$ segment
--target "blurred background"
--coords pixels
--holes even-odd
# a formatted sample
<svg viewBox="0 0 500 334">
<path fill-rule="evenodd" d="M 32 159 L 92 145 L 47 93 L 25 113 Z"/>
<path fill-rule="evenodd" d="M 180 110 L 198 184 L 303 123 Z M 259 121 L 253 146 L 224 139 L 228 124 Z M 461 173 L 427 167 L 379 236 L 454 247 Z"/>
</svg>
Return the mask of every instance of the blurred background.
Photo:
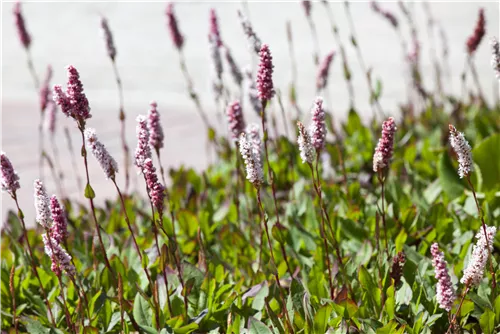
<svg viewBox="0 0 500 334">
<path fill-rule="evenodd" d="M 92 117 L 86 125 L 96 129 L 98 135 L 121 166 L 123 159 L 119 131 L 119 100 L 112 64 L 108 57 L 100 25 L 101 15 L 106 17 L 114 37 L 117 52 L 116 63 L 123 82 L 128 144 L 132 154 L 135 148 L 135 117 L 148 112 L 150 100 L 157 101 L 166 139 L 162 155 L 163 164 L 166 168 L 184 166 L 202 169 L 213 159 L 207 151 L 207 131 L 189 97 L 179 63 L 179 56 L 170 38 L 165 12 L 167 4 L 163 2 L 151 3 L 42 3 L 22 3 L 22 10 L 32 41 L 30 52 L 38 78 L 43 79 L 48 65 L 52 66 L 54 73 L 51 84 L 66 84 L 66 66 L 72 63 L 78 70 L 91 106 Z M 210 8 L 216 9 L 222 39 L 240 67 L 256 68 L 257 60 L 250 48 L 237 13 L 240 9 L 249 19 L 262 42 L 269 44 L 274 61 L 274 86 L 282 95 L 285 111 L 289 120 L 299 116 L 290 103 L 289 93 L 293 66 L 289 51 L 286 24 L 290 21 L 297 74 L 295 80 L 297 103 L 302 111 L 301 120 L 309 121 L 309 110 L 316 95 L 316 79 L 318 68 L 312 55 L 318 48 L 320 61 L 331 51 L 337 51 L 330 70 L 328 88 L 324 93 L 326 107 L 332 112 L 336 121 L 341 121 L 348 113 L 350 103 L 337 41 L 333 33 L 326 6 L 318 2 L 312 2 L 310 18 L 317 33 L 317 46 L 301 2 L 200 2 L 176 3 L 175 11 L 180 29 L 185 39 L 184 56 L 202 105 L 220 134 L 226 134 L 225 118 L 218 119 L 225 106 L 214 101 L 213 83 L 213 69 L 208 38 Z M 487 102 L 492 104 L 498 97 L 498 82 L 491 71 L 489 37 L 498 35 L 498 2 L 431 2 L 427 4 L 435 24 L 431 25 L 424 3 L 404 2 L 414 20 L 420 45 L 420 69 L 425 90 L 435 91 L 437 86 L 433 64 L 433 56 L 445 63 L 442 86 L 444 94 L 461 95 L 461 77 L 467 57 L 465 43 L 474 30 L 480 7 L 485 9 L 486 35 L 474 57 L 480 83 Z M 14 3 L 3 3 L 2 20 L 2 146 L 19 174 L 21 185 L 18 195 L 29 224 L 34 223 L 33 180 L 39 177 L 38 152 L 39 97 L 27 65 L 27 55 L 18 38 L 13 13 Z M 387 115 L 397 116 L 402 103 L 407 102 L 410 71 L 406 57 L 412 52 L 411 28 L 398 3 L 380 2 L 380 6 L 399 19 L 399 29 L 408 49 L 403 51 L 400 35 L 383 16 L 373 10 L 369 2 L 352 2 L 349 7 L 359 47 L 374 82 L 381 81 L 380 103 Z M 59 112 L 54 140 L 58 148 L 64 181 L 64 192 L 72 198 L 83 200 L 83 189 L 78 189 L 75 175 L 85 176 L 80 154 L 81 141 L 75 122 Z M 352 31 L 343 1 L 329 4 L 351 72 L 355 99 L 353 107 L 369 121 L 373 116 L 366 79 L 350 40 Z M 89 156 L 90 178 L 100 204 L 108 196 L 115 196 L 111 183 L 107 181 L 94 158 Z M 78 165 L 73 170 L 64 130 L 65 126 L 69 130 Z M 240 95 L 239 89 L 235 86 L 225 63 L 224 82 L 233 91 L 232 100 Z M 13 204 L 7 194 L 2 194 L 2 224 Z M 45 180 L 49 193 L 57 192 L 49 168 L 45 168 Z M 257 120 L 255 112 L 248 107 L 244 111 L 247 120 Z M 469 73 L 467 84 L 470 89 L 476 90 Z M 280 114 L 278 106 L 275 102 L 269 112 Z M 125 183 L 122 170 L 118 177 L 119 185 Z M 45 147 L 52 153 L 48 140 Z"/>
</svg>

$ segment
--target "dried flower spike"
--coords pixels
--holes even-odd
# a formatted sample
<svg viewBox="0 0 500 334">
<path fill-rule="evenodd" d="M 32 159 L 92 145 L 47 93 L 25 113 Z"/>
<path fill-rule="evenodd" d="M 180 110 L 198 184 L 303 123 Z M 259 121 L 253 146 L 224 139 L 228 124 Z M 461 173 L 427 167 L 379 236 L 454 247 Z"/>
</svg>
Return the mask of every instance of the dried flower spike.
<svg viewBox="0 0 500 334">
<path fill-rule="evenodd" d="M 164 135 L 163 130 L 160 119 L 160 115 L 157 109 L 157 104 L 154 100 L 150 104 L 150 109 L 148 113 L 148 120 L 149 140 L 149 144 L 158 152 L 164 145 Z"/>
<path fill-rule="evenodd" d="M 158 180 L 155 167 L 153 165 L 152 160 L 149 158 L 144 161 L 143 167 L 143 171 L 146 181 L 147 186 L 149 191 L 149 195 L 153 204 L 161 216 L 163 209 L 163 203 L 165 195 L 163 190 L 165 190 L 163 186 Z"/>
<path fill-rule="evenodd" d="M 171 37 L 172 40 L 175 46 L 178 50 L 181 50 L 184 44 L 184 38 L 180 32 L 179 27 L 178 29 L 178 24 L 174 11 L 174 7 L 173 3 L 169 3 L 166 10 L 167 22 Z"/>
<path fill-rule="evenodd" d="M 400 283 L 403 273 L 403 268 L 406 261 L 406 257 L 404 253 L 405 252 L 400 251 L 392 260 L 392 266 L 390 274 L 390 276 L 394 281 L 394 285 L 398 285 Z"/>
<path fill-rule="evenodd" d="M 256 81 L 259 97 L 262 102 L 269 101 L 273 97 L 275 93 L 273 85 L 273 80 L 272 78 L 274 65 L 273 65 L 271 53 L 267 44 L 263 44 L 259 53 L 260 59 L 259 68 Z"/>
<path fill-rule="evenodd" d="M 246 169 L 247 179 L 258 189 L 263 182 L 263 171 L 260 158 L 260 154 L 256 153 L 255 147 L 251 141 L 249 141 L 246 134 L 242 133 L 239 140 L 239 146 L 240 152 L 244 161 Z"/>
<path fill-rule="evenodd" d="M 245 123 L 240 103 L 237 99 L 228 105 L 227 110 L 228 125 L 231 133 L 232 138 L 237 141 L 241 133 L 245 131 Z"/>
<path fill-rule="evenodd" d="M 40 111 L 43 113 L 46 109 L 49 103 L 49 99 L 50 89 L 49 87 L 53 72 L 52 68 L 49 64 L 47 67 L 46 75 L 39 92 L 40 102 Z"/>
<path fill-rule="evenodd" d="M 452 309 L 453 304 L 456 298 L 456 293 L 453 287 L 449 273 L 448 274 L 447 263 L 444 258 L 444 253 L 440 251 L 437 243 L 434 243 L 431 247 L 432 260 L 432 264 L 435 270 L 435 278 L 438 280 L 436 290 L 437 296 L 437 300 L 440 307 L 448 312 Z"/>
<path fill-rule="evenodd" d="M 496 77 L 496 78 L 500 80 L 500 46 L 498 40 L 494 37 L 492 37 L 490 43 L 492 50 L 492 54 L 491 65 L 495 73 Z"/>
<path fill-rule="evenodd" d="M 309 18 L 311 13 L 311 1 L 308 1 L 304 0 L 303 2 L 302 0 L 302 5 L 304 9 L 306 16 L 307 17 Z"/>
<path fill-rule="evenodd" d="M 327 86 L 329 71 L 332 62 L 334 58 L 335 52 L 336 51 L 331 51 L 324 59 L 319 68 L 317 76 L 316 85 L 318 91 L 326 87 Z"/>
<path fill-rule="evenodd" d="M 95 129 L 91 128 L 87 128 L 84 133 L 87 147 L 89 148 L 101 167 L 107 179 L 114 179 L 115 175 L 118 171 L 118 166 L 115 160 L 110 154 L 106 148 L 99 140 L 96 134 Z"/>
<path fill-rule="evenodd" d="M 476 234 L 477 242 L 473 247 L 472 255 L 468 264 L 465 270 L 462 279 L 459 281 L 469 287 L 472 286 L 478 286 L 482 280 L 484 275 L 484 271 L 489 255 L 493 250 L 493 242 L 496 232 L 496 227 L 492 226 L 490 227 L 486 226 L 486 230 L 487 240 L 485 234 L 482 229 Z"/>
<path fill-rule="evenodd" d="M 312 143 L 318 152 L 324 147 L 326 139 L 326 127 L 325 120 L 326 114 L 323 107 L 323 101 L 322 97 L 317 96 L 314 102 L 314 105 L 311 111 L 312 117 L 312 123 L 310 127 L 310 134 L 312 139 Z"/>
<path fill-rule="evenodd" d="M 474 31 L 474 32 L 468 39 L 466 44 L 466 48 L 469 55 L 471 55 L 475 52 L 486 32 L 485 29 L 485 23 L 484 10 L 482 7 L 479 11 L 478 18 Z"/>
<path fill-rule="evenodd" d="M 51 218 L 50 203 L 49 197 L 43 184 L 38 178 L 34 182 L 34 201 L 36 216 L 36 222 L 47 230 L 52 226 Z"/>
<path fill-rule="evenodd" d="M 149 133 L 145 116 L 139 115 L 136 119 L 137 123 L 136 128 L 136 134 L 138 142 L 135 153 L 135 165 L 142 170 L 145 159 L 152 159 L 151 149 L 149 145 Z"/>
<path fill-rule="evenodd" d="M 113 62 L 115 61 L 116 53 L 116 49 L 114 43 L 113 36 L 109 27 L 107 19 L 103 16 L 101 19 L 101 27 L 104 39 L 105 39 L 107 53 L 110 58 Z"/>
<path fill-rule="evenodd" d="M 8 192 L 10 196 L 15 196 L 16 190 L 20 189 L 19 178 L 10 161 L 6 155 L 5 152 L 1 152 L 0 158 L 1 176 L 1 185 L 2 191 Z"/>
<path fill-rule="evenodd" d="M 50 208 L 51 216 L 53 223 L 50 230 L 50 234 L 51 238 L 55 240 L 55 242 L 60 244 L 65 242 L 65 241 L 69 235 L 67 228 L 67 221 L 65 213 L 63 209 L 56 196 L 54 194 L 50 199 Z"/>
<path fill-rule="evenodd" d="M 26 26 L 23 15 L 21 11 L 21 4 L 19 1 L 15 3 L 14 9 L 15 23 L 17 30 L 19 38 L 24 48 L 27 49 L 30 47 L 31 43 L 31 37 L 28 32 L 26 28 Z"/>
<path fill-rule="evenodd" d="M 297 124 L 299 132 L 297 141 L 299 146 L 300 156 L 303 163 L 313 164 L 316 154 L 315 148 L 314 148 L 310 134 L 305 128 L 303 124 L 299 121 Z"/>
<path fill-rule="evenodd" d="M 393 154 L 394 134 L 397 129 L 394 118 L 390 117 L 385 121 L 383 122 L 382 131 L 382 135 L 378 142 L 373 158 L 373 168 L 374 172 L 378 172 L 389 166 L 390 160 Z"/>
<path fill-rule="evenodd" d="M 468 176 L 472 172 L 474 171 L 474 167 L 472 157 L 471 148 L 468 142 L 465 138 L 463 133 L 457 131 L 457 130 L 454 126 L 450 124 L 449 126 L 450 134 L 450 143 L 458 158 L 459 166 L 458 173 L 461 178 Z"/>
</svg>

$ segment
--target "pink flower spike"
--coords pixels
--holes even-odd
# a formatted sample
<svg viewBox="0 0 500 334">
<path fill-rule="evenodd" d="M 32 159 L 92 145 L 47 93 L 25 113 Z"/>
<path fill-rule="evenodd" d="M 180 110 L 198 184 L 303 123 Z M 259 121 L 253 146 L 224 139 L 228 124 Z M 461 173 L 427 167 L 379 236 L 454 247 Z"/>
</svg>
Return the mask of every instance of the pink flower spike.
<svg viewBox="0 0 500 334">
<path fill-rule="evenodd" d="M 73 115 L 72 106 L 68 97 L 60 85 L 54 85 L 53 90 L 53 99 L 56 104 L 60 106 L 63 113 L 68 117 L 74 117 Z"/>
<path fill-rule="evenodd" d="M 482 7 L 479 11 L 478 18 L 474 31 L 474 32 L 468 39 L 466 44 L 466 48 L 469 55 L 471 55 L 475 52 L 483 38 L 486 32 L 485 27 L 486 23 L 485 22 L 484 10 Z"/>
<path fill-rule="evenodd" d="M 307 17 L 309 18 L 311 13 L 311 1 L 308 1 L 304 0 L 303 2 L 302 0 L 302 5 L 304 9 L 306 16 Z"/>
<path fill-rule="evenodd" d="M 95 129 L 87 128 L 84 133 L 87 146 L 97 160 L 107 179 L 114 179 L 115 175 L 118 171 L 118 165 L 114 158 L 110 154 L 106 148 L 99 140 L 96 134 Z"/>
<path fill-rule="evenodd" d="M 174 11 L 174 5 L 173 3 L 169 3 L 167 7 L 166 13 L 167 17 L 167 22 L 171 37 L 172 40 L 175 46 L 178 50 L 181 50 L 184 44 L 184 39 L 182 35 L 179 30 L 177 20 Z"/>
<path fill-rule="evenodd" d="M 36 222 L 42 226 L 47 231 L 52 225 L 51 219 L 50 204 L 49 197 L 43 184 L 38 178 L 34 182 L 34 202 L 36 214 Z"/>
<path fill-rule="evenodd" d="M 150 136 L 149 137 L 149 144 L 158 152 L 164 145 L 164 135 L 163 130 L 160 119 L 160 115 L 157 109 L 157 104 L 154 100 L 150 104 L 150 109 L 148 113 L 148 128 Z"/>
<path fill-rule="evenodd" d="M 49 103 L 49 98 L 50 90 L 49 86 L 53 71 L 52 72 L 52 67 L 48 64 L 47 69 L 46 76 L 43 82 L 39 92 L 40 98 L 40 109 L 42 113 L 45 111 Z"/>
<path fill-rule="evenodd" d="M 474 166 L 472 157 L 471 148 L 463 133 L 459 132 L 452 124 L 449 125 L 450 135 L 449 137 L 450 143 L 457 156 L 459 164 L 458 175 L 459 173 L 460 178 L 466 177 L 474 171 Z"/>
<path fill-rule="evenodd" d="M 472 255 L 467 266 L 464 270 L 463 276 L 460 281 L 461 283 L 470 287 L 479 285 L 483 279 L 484 271 L 489 255 L 493 250 L 493 242 L 496 232 L 496 226 L 486 226 L 486 230 L 487 240 L 482 228 L 476 235 L 477 243 L 473 247 Z"/>
<path fill-rule="evenodd" d="M 163 204 L 165 195 L 164 191 L 164 187 L 158 180 L 155 167 L 153 165 L 152 160 L 149 158 L 144 161 L 143 167 L 143 171 L 146 181 L 149 193 L 149 195 L 154 206 L 157 210 L 161 217 L 163 210 Z"/>
<path fill-rule="evenodd" d="M 211 8 L 210 11 L 210 29 L 209 36 L 213 37 L 216 43 L 217 47 L 221 47 L 223 44 L 221 38 L 220 33 L 217 16 L 215 10 L 216 9 Z"/>
<path fill-rule="evenodd" d="M 19 1 L 15 3 L 14 9 L 15 23 L 20 41 L 25 49 L 29 49 L 29 48 L 31 44 L 31 37 L 28 32 L 26 28 L 26 26 L 23 15 L 21 11 L 21 4 Z"/>
<path fill-rule="evenodd" d="M 390 117 L 385 121 L 383 122 L 382 129 L 382 135 L 378 142 L 373 158 L 373 168 L 374 172 L 380 171 L 388 167 L 393 154 L 394 136 L 397 129 L 394 118 Z"/>
<path fill-rule="evenodd" d="M 233 140 L 237 141 L 241 133 L 245 131 L 245 123 L 240 103 L 237 99 L 228 105 L 227 110 L 227 114 L 229 129 L 231 133 Z"/>
<path fill-rule="evenodd" d="M 335 55 L 335 51 L 331 51 L 324 59 L 319 68 L 317 76 L 316 85 L 318 91 L 326 87 L 327 86 L 329 71 L 330 67 Z"/>
<path fill-rule="evenodd" d="M 437 295 L 437 300 L 440 307 L 448 312 L 452 309 L 453 304 L 456 298 L 456 293 L 453 287 L 449 273 L 448 274 L 447 264 L 444 258 L 444 253 L 440 251 L 437 243 L 434 243 L 431 247 L 432 260 L 432 264 L 435 270 L 435 277 L 438 281 L 436 289 Z"/>
<path fill-rule="evenodd" d="M 312 139 L 312 143 L 318 152 L 319 151 L 324 148 L 325 143 L 326 139 L 326 126 L 325 122 L 326 114 L 323 107 L 323 98 L 318 96 L 315 100 L 313 109 L 311 110 L 312 116 L 312 123 L 310 127 L 310 134 Z"/>
<path fill-rule="evenodd" d="M 80 121 L 83 121 L 87 119 L 91 118 L 89 102 L 84 92 L 83 85 L 80 80 L 79 74 L 75 67 L 70 64 L 67 68 L 67 72 L 68 78 L 66 94 L 71 104 L 73 113 L 73 117 Z"/>
<path fill-rule="evenodd" d="M 1 152 L 0 158 L 1 178 L 1 185 L 2 191 L 9 193 L 12 197 L 15 196 L 17 190 L 20 189 L 19 178 L 10 161 L 6 155 L 5 152 Z"/>
<path fill-rule="evenodd" d="M 54 194 L 50 199 L 50 208 L 52 220 L 53 222 L 51 230 L 51 238 L 57 243 L 61 244 L 66 240 L 69 235 L 67 228 L 67 222 L 65 213 L 56 196 Z"/>
<path fill-rule="evenodd" d="M 47 255 L 51 258 L 52 263 L 51 268 L 54 273 L 59 276 L 64 272 L 73 278 L 75 274 L 75 267 L 71 263 L 72 257 L 63 249 L 61 245 L 54 240 L 45 233 L 41 236 L 45 247 L 45 251 Z"/>
<path fill-rule="evenodd" d="M 149 145 L 149 130 L 148 130 L 146 117 L 143 115 L 139 115 L 136 119 L 137 123 L 136 127 L 137 145 L 135 153 L 135 165 L 140 168 L 142 173 L 143 166 L 146 159 L 152 159 L 151 149 Z"/>
<path fill-rule="evenodd" d="M 272 79 L 274 65 L 273 65 L 271 53 L 267 44 L 263 44 L 259 53 L 260 59 L 259 67 L 257 77 L 257 88 L 259 95 L 260 100 L 263 102 L 267 102 L 273 97 L 275 93 L 273 85 L 273 77 Z"/>
<path fill-rule="evenodd" d="M 52 137 L 55 135 L 56 128 L 57 110 L 57 106 L 55 102 L 51 102 L 49 105 L 50 107 L 46 125 L 49 132 Z"/>
</svg>

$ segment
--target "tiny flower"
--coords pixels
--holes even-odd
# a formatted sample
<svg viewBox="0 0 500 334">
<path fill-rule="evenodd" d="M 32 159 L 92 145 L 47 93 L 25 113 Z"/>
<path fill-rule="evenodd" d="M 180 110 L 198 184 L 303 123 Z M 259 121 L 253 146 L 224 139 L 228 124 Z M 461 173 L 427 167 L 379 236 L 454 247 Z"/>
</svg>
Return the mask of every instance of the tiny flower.
<svg viewBox="0 0 500 334">
<path fill-rule="evenodd" d="M 164 142 L 164 135 L 163 130 L 160 119 L 160 115 L 157 109 L 157 104 L 154 100 L 150 104 L 150 109 L 148 113 L 148 128 L 150 136 L 149 137 L 149 144 L 158 152 L 164 145 L 163 140 Z"/>
<path fill-rule="evenodd" d="M 72 108 L 73 117 L 79 120 L 85 120 L 91 118 L 89 102 L 85 94 L 83 89 L 83 85 L 80 80 L 79 74 L 75 67 L 70 64 L 67 68 L 67 72 L 68 78 L 66 94 L 71 104 Z"/>
<path fill-rule="evenodd" d="M 225 56 L 227 63 L 228 63 L 231 74 L 235 82 L 240 87 L 243 81 L 243 76 L 241 71 L 239 67 L 236 63 L 230 51 L 226 46 L 225 48 Z"/>
<path fill-rule="evenodd" d="M 471 55 L 475 52 L 486 32 L 485 29 L 485 23 L 484 10 L 482 7 L 479 11 L 478 18 L 474 31 L 474 32 L 468 39 L 466 44 L 466 48 L 469 55 Z"/>
<path fill-rule="evenodd" d="M 210 28 L 209 35 L 213 37 L 217 47 L 221 47 L 223 44 L 221 39 L 217 16 L 215 10 L 214 8 L 210 9 Z"/>
<path fill-rule="evenodd" d="M 249 141 L 246 134 L 242 133 L 239 140 L 239 146 L 240 152 L 244 161 L 246 169 L 247 179 L 258 189 L 263 182 L 263 172 L 261 163 L 259 155 L 255 151 L 254 146 L 251 141 Z"/>
<path fill-rule="evenodd" d="M 492 37 L 490 42 L 492 50 L 492 54 L 491 65 L 495 73 L 496 77 L 496 78 L 500 80 L 500 46 L 498 40 L 494 37 Z"/>
<path fill-rule="evenodd" d="M 46 76 L 43 82 L 39 92 L 40 100 L 40 109 L 42 113 L 45 111 L 49 103 L 49 98 L 50 90 L 49 86 L 53 71 L 52 72 L 52 68 L 49 64 L 49 66 L 47 66 L 47 71 Z"/>
<path fill-rule="evenodd" d="M 231 133 L 234 140 L 237 141 L 241 133 L 244 132 L 245 124 L 242 111 L 241 106 L 238 100 L 236 100 L 228 105 L 227 109 L 227 113 L 229 129 Z"/>
<path fill-rule="evenodd" d="M 328 78 L 330 66 L 334 58 L 335 52 L 331 51 L 324 59 L 319 68 L 317 76 L 316 85 L 317 89 L 320 90 L 326 87 L 328 80 Z"/>
<path fill-rule="evenodd" d="M 437 300 L 440 307 L 448 312 L 452 309 L 453 304 L 456 298 L 456 293 L 453 287 L 450 276 L 447 269 L 447 263 L 444 258 L 444 253 L 440 251 L 437 243 L 434 243 L 431 247 L 432 260 L 432 264 L 435 270 L 435 277 L 438 281 L 436 289 L 437 295 Z"/>
<path fill-rule="evenodd" d="M 254 50 L 256 54 L 259 54 L 262 45 L 261 41 L 254 31 L 252 26 L 250 22 L 241 12 L 242 11 L 238 11 L 238 15 L 240 19 L 245 35 L 246 35 L 249 42 L 250 47 Z"/>
<path fill-rule="evenodd" d="M 263 44 L 259 53 L 260 59 L 259 68 L 256 82 L 260 100 L 263 101 L 269 101 L 273 97 L 275 93 L 273 85 L 273 81 L 272 77 L 273 71 L 273 65 L 271 53 L 267 44 Z"/>
<path fill-rule="evenodd" d="M 52 226 L 51 218 L 50 203 L 49 197 L 43 184 L 38 178 L 34 182 L 34 202 L 36 214 L 36 222 L 47 230 Z"/>
<path fill-rule="evenodd" d="M 135 165 L 142 170 L 145 159 L 152 159 L 151 149 L 149 145 L 149 133 L 145 116 L 139 115 L 136 119 L 137 123 L 136 128 L 136 134 L 138 142 L 135 153 Z"/>
<path fill-rule="evenodd" d="M 73 114 L 72 107 L 69 99 L 66 94 L 62 89 L 63 88 L 59 85 L 54 85 L 53 90 L 53 99 L 56 104 L 60 106 L 63 113 L 68 117 L 74 117 Z"/>
<path fill-rule="evenodd" d="M 311 111 L 312 117 L 312 123 L 310 127 L 310 132 L 313 146 L 315 147 L 317 151 L 321 150 L 324 147 L 326 139 L 326 127 L 325 120 L 326 114 L 323 108 L 323 99 L 320 97 L 316 97 L 313 108 Z"/>
<path fill-rule="evenodd" d="M 163 186 L 158 180 L 155 167 L 154 167 L 151 159 L 147 158 L 144 162 L 143 167 L 143 171 L 146 181 L 149 193 L 149 195 L 154 206 L 160 214 L 160 216 L 163 211 L 163 204 L 165 195 L 163 190 L 165 190 Z"/>
<path fill-rule="evenodd" d="M 52 262 L 51 269 L 58 277 L 64 272 L 73 277 L 75 274 L 75 267 L 71 263 L 72 257 L 64 250 L 60 244 L 50 237 L 45 232 L 42 237 L 46 254 L 50 257 Z"/>
<path fill-rule="evenodd" d="M 118 167 L 117 163 L 113 157 L 109 153 L 105 146 L 100 142 L 96 134 L 95 129 L 87 128 L 84 133 L 87 146 L 97 160 L 107 179 L 114 179 L 115 175 L 118 171 Z"/>
<path fill-rule="evenodd" d="M 175 46 L 178 50 L 181 50 L 183 46 L 184 42 L 184 38 L 180 32 L 177 21 L 174 11 L 174 7 L 173 3 L 169 3 L 166 10 L 167 22 L 171 37 L 172 40 Z"/>
<path fill-rule="evenodd" d="M 374 172 L 380 171 L 389 166 L 390 160 L 393 154 L 394 136 L 395 132 L 397 128 L 393 117 L 389 117 L 386 121 L 383 122 L 382 129 L 382 135 L 378 142 L 373 158 L 373 168 Z"/>
<path fill-rule="evenodd" d="M 303 163 L 313 164 L 316 153 L 314 147 L 312 143 L 312 139 L 309 133 L 305 128 L 303 124 L 299 121 L 297 124 L 299 130 L 299 134 L 297 142 L 298 142 L 300 154 Z"/>
<path fill-rule="evenodd" d="M 371 1 L 371 4 L 372 10 L 386 18 L 389 22 L 394 28 L 398 28 L 398 21 L 395 16 L 391 13 L 381 8 L 380 7 L 376 1 Z"/>
<path fill-rule="evenodd" d="M 53 240 L 57 243 L 61 244 L 66 240 L 69 235 L 67 228 L 67 221 L 66 216 L 63 209 L 56 196 L 54 194 L 50 199 L 50 208 L 51 216 L 53 223 L 50 229 L 50 235 Z"/>
<path fill-rule="evenodd" d="M 471 148 L 468 142 L 465 138 L 463 133 L 457 131 L 457 130 L 454 126 L 450 124 L 449 126 L 450 134 L 450 143 L 458 158 L 459 166 L 458 173 L 461 178 L 468 176 L 472 172 L 474 171 L 474 167 L 472 157 Z"/>
<path fill-rule="evenodd" d="M 14 9 L 15 23 L 17 30 L 19 38 L 24 48 L 27 49 L 30 47 L 31 41 L 31 37 L 28 32 L 26 28 L 26 26 L 23 15 L 21 11 L 21 4 L 19 1 L 15 3 Z"/>
<path fill-rule="evenodd" d="M 106 43 L 106 47 L 108 55 L 112 61 L 114 61 L 116 56 L 116 49 L 114 43 L 113 36 L 109 27 L 107 19 L 103 16 L 101 19 L 101 27 L 104 38 Z"/>
<path fill-rule="evenodd" d="M 486 239 L 484 231 L 482 230 L 476 234 L 477 243 L 473 247 L 472 255 L 468 264 L 465 270 L 462 278 L 460 282 L 468 286 L 478 286 L 483 279 L 484 271 L 489 255 L 493 250 L 493 242 L 496 232 L 496 227 L 493 226 L 489 227 L 487 225 L 486 230 L 487 239 Z"/>
<path fill-rule="evenodd" d="M 10 161 L 6 155 L 5 152 L 1 152 L 0 158 L 1 176 L 1 185 L 2 191 L 8 192 L 12 196 L 14 196 L 16 192 L 20 187 L 19 178 Z"/>
</svg>

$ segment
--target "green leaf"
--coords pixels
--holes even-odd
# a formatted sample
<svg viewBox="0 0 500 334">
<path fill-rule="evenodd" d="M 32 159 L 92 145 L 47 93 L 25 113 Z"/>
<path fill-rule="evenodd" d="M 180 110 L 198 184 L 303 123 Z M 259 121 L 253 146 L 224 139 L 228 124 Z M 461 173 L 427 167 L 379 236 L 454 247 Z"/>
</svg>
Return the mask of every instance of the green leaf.
<svg viewBox="0 0 500 334">
<path fill-rule="evenodd" d="M 93 189 L 89 183 L 88 182 L 85 188 L 84 195 L 87 198 L 91 199 L 95 198 L 95 193 Z"/>
<path fill-rule="evenodd" d="M 252 316 L 249 320 L 249 334 L 273 334 L 269 327 L 264 324 L 253 317 Z"/>
<path fill-rule="evenodd" d="M 317 311 L 317 312 L 314 317 L 314 332 L 317 333 L 325 333 L 331 313 L 332 313 L 333 307 L 333 306 L 328 304 L 323 306 Z"/>
<path fill-rule="evenodd" d="M 480 318 L 479 322 L 482 330 L 484 334 L 493 334 L 495 329 L 494 327 L 495 321 L 495 314 L 492 310 L 488 308 L 483 314 Z"/>
<path fill-rule="evenodd" d="M 460 196 L 464 193 L 464 185 L 458 175 L 457 171 L 453 165 L 448 154 L 444 153 L 440 156 L 438 168 L 438 173 L 440 184 L 443 190 L 447 195 L 452 200 Z"/>
<path fill-rule="evenodd" d="M 479 167 L 483 178 L 483 189 L 486 191 L 497 189 L 500 182 L 500 134 L 497 133 L 487 138 L 478 144 L 472 151 L 473 158 Z"/>
<path fill-rule="evenodd" d="M 187 334 L 192 332 L 199 328 L 199 326 L 198 324 L 193 322 L 191 324 L 174 329 L 174 333 L 177 334 Z"/>
<path fill-rule="evenodd" d="M 32 319 L 27 317 L 21 317 L 21 321 L 25 322 L 26 328 L 28 333 L 39 334 L 48 334 L 51 330 L 45 327 L 37 320 Z"/>
<path fill-rule="evenodd" d="M 150 306 L 146 299 L 139 293 L 137 293 L 134 303 L 133 309 L 133 313 L 135 320 L 139 325 L 148 327 L 152 327 L 152 311 Z"/>
</svg>

